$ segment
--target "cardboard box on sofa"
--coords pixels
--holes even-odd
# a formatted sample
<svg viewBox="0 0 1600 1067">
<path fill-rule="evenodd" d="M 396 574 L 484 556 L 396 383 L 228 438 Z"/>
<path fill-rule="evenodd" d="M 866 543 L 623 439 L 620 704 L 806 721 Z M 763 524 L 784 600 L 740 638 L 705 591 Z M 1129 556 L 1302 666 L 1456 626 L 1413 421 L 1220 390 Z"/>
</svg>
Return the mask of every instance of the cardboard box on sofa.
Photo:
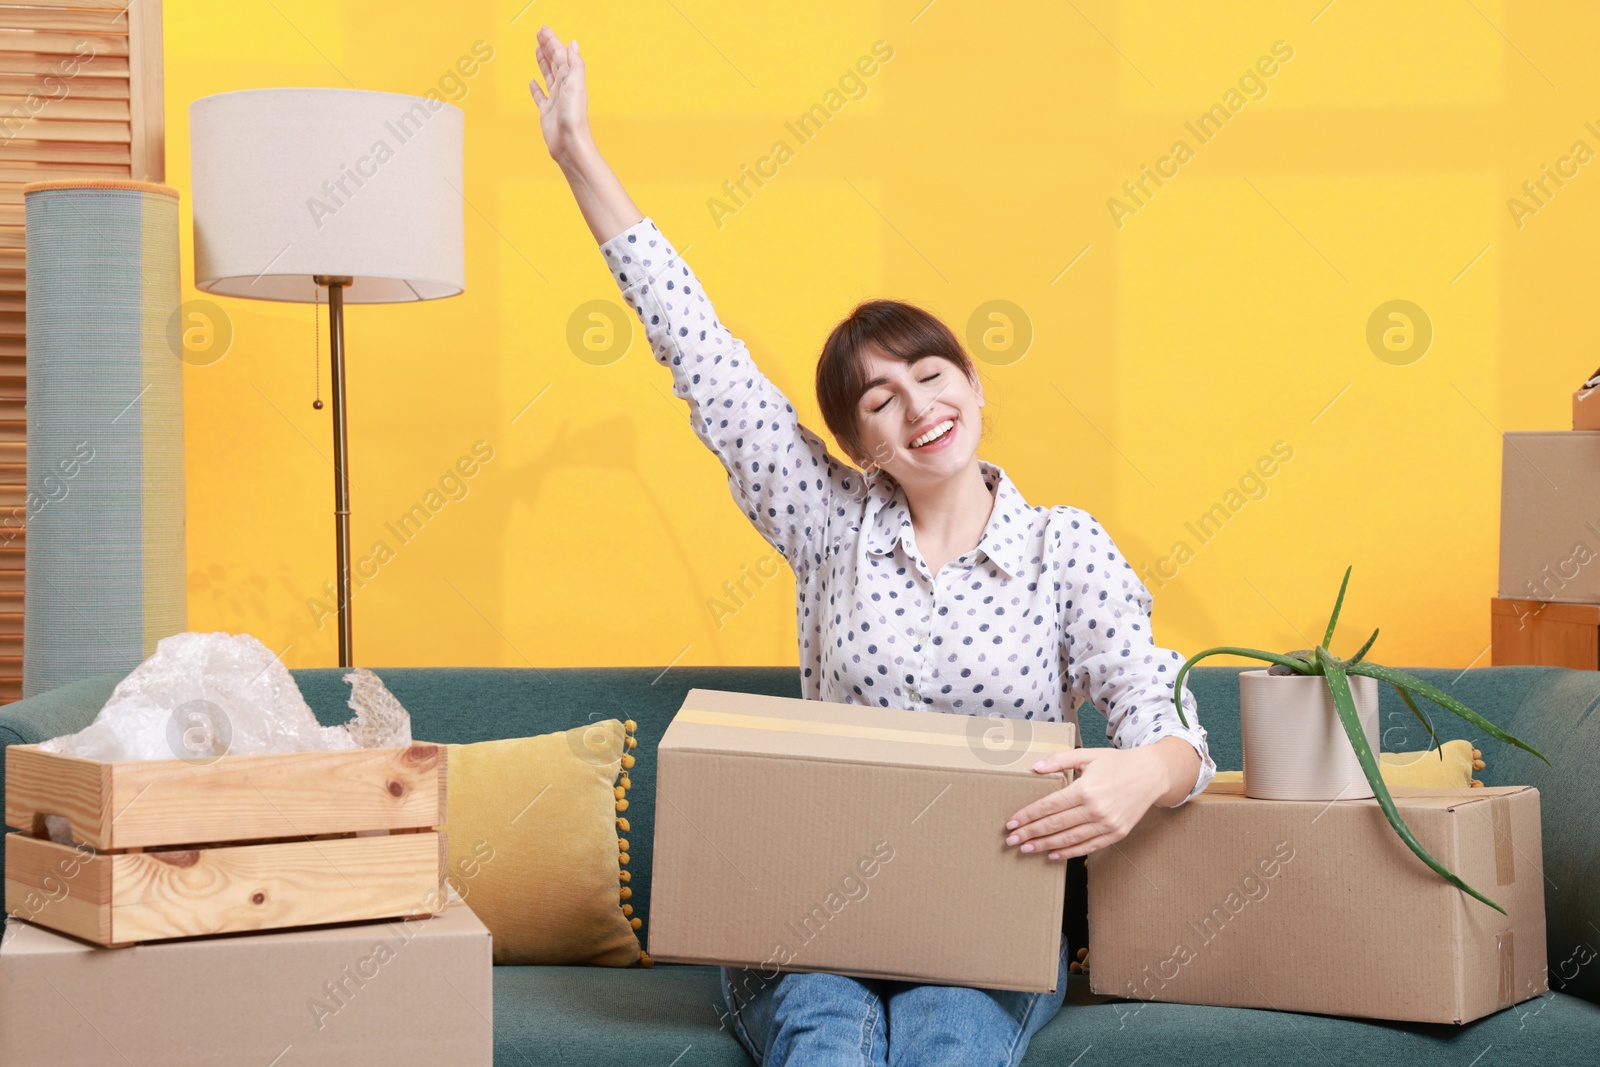
<svg viewBox="0 0 1600 1067">
<path fill-rule="evenodd" d="M 1545 992 L 1547 979 L 1539 793 L 1532 787 L 1445 789 L 1391 787 L 1396 807 L 1424 849 L 1507 911 L 1505 916 L 1444 881 L 1409 850 L 1391 829 L 1375 799 L 1327 802 L 1255 800 L 1244 796 L 1242 783 L 1216 784 L 1176 809 L 1153 808 L 1117 847 L 1096 852 L 1087 859 L 1090 979 L 1093 992 L 1128 998 L 1426 1022 L 1464 1023 Z"/>
<path fill-rule="evenodd" d="M 438 917 L 179 939 L 118 948 L 103 948 L 10 916 L 0 943 L 0 1063 L 36 1067 L 125 1067 L 130 1063 L 158 1063 L 172 1067 L 206 1064 L 293 1064 L 297 1067 L 391 1067 L 403 1063 L 490 1065 L 493 1059 L 491 942 L 489 932 L 455 893 Z"/>
<path fill-rule="evenodd" d="M 783 969 L 1023 991 L 1052 991 L 1056 986 L 1066 864 L 1005 845 L 1004 823 L 1017 809 L 1066 785 L 1069 775 L 1034 773 L 1031 765 L 1049 751 L 1077 746 L 1074 724 L 927 712 L 692 689 L 657 747 L 657 787 L 648 952 L 657 960 L 755 968 L 767 978 Z"/>
<path fill-rule="evenodd" d="M 1592 388 L 1579 389 L 1573 393 L 1573 408 L 1572 430 L 1600 430 L 1600 389 Z"/>
<path fill-rule="evenodd" d="M 1498 596 L 1504 599 L 1585 603 L 1600 602 L 1600 431 L 1506 432 L 1503 442 Z"/>
</svg>

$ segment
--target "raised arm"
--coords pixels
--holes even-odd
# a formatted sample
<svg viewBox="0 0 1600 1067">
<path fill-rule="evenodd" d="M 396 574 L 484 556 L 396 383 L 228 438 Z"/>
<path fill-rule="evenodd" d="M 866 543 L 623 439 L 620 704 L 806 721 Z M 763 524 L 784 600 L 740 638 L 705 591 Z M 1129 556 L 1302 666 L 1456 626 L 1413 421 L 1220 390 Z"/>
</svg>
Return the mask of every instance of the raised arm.
<svg viewBox="0 0 1600 1067">
<path fill-rule="evenodd" d="M 550 155 L 561 168 L 626 302 L 638 314 L 655 359 L 673 373 L 675 395 L 688 402 L 693 430 L 724 464 L 733 496 L 752 523 L 797 572 L 820 559 L 833 520 L 840 515 L 844 496 L 860 496 L 860 474 L 830 455 L 822 439 L 799 424 L 792 403 L 757 369 L 745 345 L 720 322 L 698 279 L 667 237 L 637 208 L 597 148 L 588 125 L 584 65 L 575 41 L 563 46 L 547 26 L 539 34 L 539 61 L 549 91 L 530 81 Z"/>
<path fill-rule="evenodd" d="M 579 207 L 597 242 L 604 243 L 644 218 L 598 150 L 588 123 L 585 67 L 575 39 L 563 45 L 547 25 L 538 34 L 538 62 L 548 88 L 548 93 L 533 79 L 528 86 L 539 108 L 541 130 L 552 158 L 558 164 L 569 183 Z"/>
</svg>

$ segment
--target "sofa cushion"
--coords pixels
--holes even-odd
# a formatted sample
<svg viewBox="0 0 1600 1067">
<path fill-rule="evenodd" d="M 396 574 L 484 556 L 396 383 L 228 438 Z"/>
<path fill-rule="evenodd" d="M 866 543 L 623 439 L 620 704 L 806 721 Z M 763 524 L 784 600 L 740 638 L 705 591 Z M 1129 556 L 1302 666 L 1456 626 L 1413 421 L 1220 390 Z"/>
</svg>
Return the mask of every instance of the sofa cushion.
<svg viewBox="0 0 1600 1067">
<path fill-rule="evenodd" d="M 1073 975 L 1062 1010 L 1033 1039 L 1022 1067 L 1116 1064 L 1120 1067 L 1171 1067 L 1175 1064 L 1215 1064 L 1224 1067 L 1403 1063 L 1410 1067 L 1509 1067 L 1587 1067 L 1592 1064 L 1595 1035 L 1600 1032 L 1600 1007 L 1556 992 L 1462 1026 L 1381 1022 L 1258 1010 L 1145 1003 L 1090 994 L 1085 977 Z M 495 968 L 495 1063 L 554 1067 L 614 1067 L 618 1064 L 655 1064 L 676 1067 L 749 1067 L 751 1061 L 723 1019 L 726 1013 L 716 967 L 661 964 L 647 970 L 571 969 L 536 967 Z"/>
<path fill-rule="evenodd" d="M 619 967 L 641 962 L 641 947 L 630 918 L 627 862 L 617 809 L 628 778 L 621 764 L 638 765 L 623 743 L 628 739 L 623 722 L 613 718 L 541 735 L 448 746 L 447 829 L 449 880 L 492 934 L 494 964 L 584 964 Z"/>
<path fill-rule="evenodd" d="M 1407 752 L 1378 752 L 1380 775 L 1387 786 L 1400 786 L 1434 788 L 1470 788 L 1472 783 L 1474 752 L 1478 751 L 1469 741 L 1458 739 L 1442 742 L 1438 748 Z M 1243 770 L 1218 770 L 1212 783 L 1243 783 Z"/>
</svg>

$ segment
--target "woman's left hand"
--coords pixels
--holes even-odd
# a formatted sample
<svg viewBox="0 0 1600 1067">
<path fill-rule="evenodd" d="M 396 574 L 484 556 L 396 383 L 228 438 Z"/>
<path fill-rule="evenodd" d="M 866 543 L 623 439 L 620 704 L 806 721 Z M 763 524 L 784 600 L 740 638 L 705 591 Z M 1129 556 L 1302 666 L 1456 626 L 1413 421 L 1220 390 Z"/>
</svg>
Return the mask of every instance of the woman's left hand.
<svg viewBox="0 0 1600 1067">
<path fill-rule="evenodd" d="M 1018 810 L 1007 823 L 1007 843 L 1029 853 L 1048 852 L 1049 859 L 1065 859 L 1105 848 L 1126 836 L 1155 802 L 1171 791 L 1170 770 L 1163 756 L 1154 745 L 1128 749 L 1100 748 L 1057 749 L 1034 766 L 1039 774 L 1069 769 L 1080 771 L 1071 784 Z"/>
</svg>

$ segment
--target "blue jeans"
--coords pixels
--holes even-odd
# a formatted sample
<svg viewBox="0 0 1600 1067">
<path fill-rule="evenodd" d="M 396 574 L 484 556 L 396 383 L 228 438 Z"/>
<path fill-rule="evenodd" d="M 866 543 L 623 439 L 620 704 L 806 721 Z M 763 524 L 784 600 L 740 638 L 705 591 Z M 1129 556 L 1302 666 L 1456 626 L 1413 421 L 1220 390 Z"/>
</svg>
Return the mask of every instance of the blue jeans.
<svg viewBox="0 0 1600 1067">
<path fill-rule="evenodd" d="M 721 986 L 735 1035 L 760 1067 L 940 1067 L 1013 1067 L 1020 1062 L 1033 1035 L 1055 1015 L 1064 1001 L 1068 976 L 1067 943 L 1063 934 L 1059 951 L 1057 987 L 1055 993 L 1031 993 L 850 977 L 827 973 L 721 968 Z"/>
</svg>

